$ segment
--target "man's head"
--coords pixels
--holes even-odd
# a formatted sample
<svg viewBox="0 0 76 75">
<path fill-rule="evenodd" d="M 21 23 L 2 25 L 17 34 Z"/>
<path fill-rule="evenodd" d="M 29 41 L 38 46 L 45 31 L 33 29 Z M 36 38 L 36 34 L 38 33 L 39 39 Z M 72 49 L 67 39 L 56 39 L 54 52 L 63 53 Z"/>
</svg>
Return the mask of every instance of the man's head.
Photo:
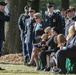
<svg viewBox="0 0 76 75">
<path fill-rule="evenodd" d="M 4 11 L 4 9 L 7 4 L 7 3 L 1 1 L 0 4 L 0 11 Z"/>
<path fill-rule="evenodd" d="M 54 9 L 54 3 L 48 3 L 47 6 L 48 12 L 52 13 Z"/>
<path fill-rule="evenodd" d="M 34 16 L 35 12 L 34 8 L 30 7 L 29 10 L 29 14 L 32 18 Z"/>
<path fill-rule="evenodd" d="M 29 8 L 30 7 L 26 6 L 24 8 L 25 13 L 29 13 Z"/>
<path fill-rule="evenodd" d="M 67 12 L 67 17 L 70 18 L 74 16 L 74 9 L 73 8 L 69 8 L 68 10 L 67 8 L 66 14 Z"/>
<path fill-rule="evenodd" d="M 66 16 L 66 9 L 63 8 L 59 11 L 61 11 L 61 15 L 64 16 Z"/>
</svg>

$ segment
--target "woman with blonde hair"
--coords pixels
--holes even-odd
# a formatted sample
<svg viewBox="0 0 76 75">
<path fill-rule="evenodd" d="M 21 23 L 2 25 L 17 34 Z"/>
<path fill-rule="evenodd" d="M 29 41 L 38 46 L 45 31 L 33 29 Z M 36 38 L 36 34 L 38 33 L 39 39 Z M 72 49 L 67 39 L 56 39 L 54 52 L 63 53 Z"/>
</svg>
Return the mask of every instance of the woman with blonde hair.
<svg viewBox="0 0 76 75">
<path fill-rule="evenodd" d="M 47 42 L 46 43 L 48 47 L 48 49 L 44 51 L 41 51 L 40 53 L 40 57 L 42 64 L 43 65 L 42 70 L 49 71 L 50 69 L 50 67 L 49 62 L 48 64 L 46 63 L 47 59 L 46 59 L 47 56 L 50 57 L 50 55 L 52 52 L 56 52 L 58 50 L 57 46 L 58 45 L 54 43 L 54 37 L 58 35 L 59 33 L 59 29 L 57 27 L 53 27 L 52 29 L 51 27 L 51 36 L 49 37 Z M 51 61 L 48 59 L 49 61 L 47 62 Z"/>
<path fill-rule="evenodd" d="M 60 50 L 64 48 L 65 48 L 66 39 L 64 35 L 63 34 L 59 34 L 59 35 L 54 37 L 54 42 L 57 43 L 57 47 L 58 46 Z M 57 61 L 56 57 L 54 55 L 56 54 L 54 53 L 52 53 L 51 56 L 53 56 L 53 57 L 52 57 L 50 62 L 52 65 L 52 69 L 55 70 L 56 69 Z M 52 64 L 51 62 L 52 60 L 53 62 Z"/>
<path fill-rule="evenodd" d="M 33 62 L 34 60 L 36 64 L 36 70 L 39 70 L 40 68 L 38 62 L 38 55 L 41 50 L 45 50 L 49 47 L 46 46 L 46 42 L 48 37 L 47 34 L 43 34 L 41 37 L 41 39 L 42 39 L 40 43 L 36 44 L 33 45 L 33 48 L 31 58 L 30 62 L 26 65 L 29 66 L 31 66 Z"/>
<path fill-rule="evenodd" d="M 70 27 L 68 31 L 68 34 L 66 40 L 70 39 L 72 35 L 74 35 L 76 30 L 75 29 L 75 25 L 74 25 L 70 26 Z"/>
<path fill-rule="evenodd" d="M 76 58 L 76 38 L 75 25 L 71 25 L 68 31 L 67 41 L 66 46 L 66 48 L 64 49 L 59 50 L 56 54 L 57 62 L 57 68 L 60 68 L 61 70 L 61 72 L 59 73 L 66 74 L 67 72 L 65 65 L 66 59 L 66 58 L 70 58 L 71 59 Z M 73 72 L 76 73 L 76 70 Z"/>
<path fill-rule="evenodd" d="M 57 43 L 59 48 L 62 49 L 64 46 L 66 42 L 66 39 L 64 35 L 63 34 L 59 34 L 57 37 Z"/>
<path fill-rule="evenodd" d="M 38 44 L 34 44 L 32 54 L 30 62 L 26 65 L 29 66 L 31 66 L 33 61 L 34 60 L 36 64 L 36 70 L 39 70 L 40 68 L 38 64 L 38 55 L 41 50 L 43 50 L 47 50 L 48 48 L 46 45 L 46 42 L 48 38 L 50 37 L 51 33 L 51 27 L 46 27 L 48 28 L 45 28 L 44 32 L 46 33 L 41 36 L 42 41 L 40 42 L 42 42 L 42 46 L 43 46 L 45 45 L 44 49 L 42 48 L 44 47 L 40 47 L 39 42 Z M 44 40 L 45 42 L 43 42 Z M 45 49 L 45 47 L 46 47 L 46 48 Z M 44 43 L 45 43 L 45 44 L 44 44 Z"/>
<path fill-rule="evenodd" d="M 33 43 L 39 43 L 41 39 L 37 34 L 37 31 L 42 28 L 41 19 L 41 14 L 39 13 L 35 13 L 34 16 L 35 22 L 33 30 Z"/>
<path fill-rule="evenodd" d="M 45 34 L 49 35 L 48 36 L 48 39 L 51 35 L 51 27 L 50 26 L 44 29 Z"/>
</svg>

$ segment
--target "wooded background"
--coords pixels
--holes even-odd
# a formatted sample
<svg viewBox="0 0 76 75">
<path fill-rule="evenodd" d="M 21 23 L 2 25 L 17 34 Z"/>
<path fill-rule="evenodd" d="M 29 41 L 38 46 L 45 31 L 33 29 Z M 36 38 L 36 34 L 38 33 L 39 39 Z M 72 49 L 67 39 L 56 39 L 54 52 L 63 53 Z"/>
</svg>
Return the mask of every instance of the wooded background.
<svg viewBox="0 0 76 75">
<path fill-rule="evenodd" d="M 68 6 L 72 7 L 76 7 L 76 0 L 2 0 L 0 1 L 4 1 L 8 3 L 7 5 L 11 14 L 11 17 L 10 22 L 5 24 L 5 40 L 3 46 L 3 54 L 16 53 L 22 52 L 21 47 L 20 32 L 18 28 L 18 19 L 20 15 L 20 14 L 24 12 L 24 6 L 26 5 L 31 6 L 37 11 L 35 12 L 39 12 L 41 9 L 43 14 L 44 12 L 47 8 L 46 7 L 47 3 L 52 2 L 56 3 L 55 4 L 55 9 L 58 8 L 65 8 L 66 9 L 70 7 Z"/>
</svg>

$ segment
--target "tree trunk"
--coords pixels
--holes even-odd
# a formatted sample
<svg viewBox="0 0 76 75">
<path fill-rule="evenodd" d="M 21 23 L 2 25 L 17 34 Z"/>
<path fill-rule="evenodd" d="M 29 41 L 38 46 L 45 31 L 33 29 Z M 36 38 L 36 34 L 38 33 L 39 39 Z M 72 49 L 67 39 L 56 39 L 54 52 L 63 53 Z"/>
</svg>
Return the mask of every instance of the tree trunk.
<svg viewBox="0 0 76 75">
<path fill-rule="evenodd" d="M 18 27 L 18 19 L 20 15 L 23 11 L 24 7 L 27 3 L 27 0 L 6 0 L 4 1 L 8 3 L 8 5 L 7 5 L 9 9 L 11 14 L 11 18 L 9 23 L 6 23 L 5 28 L 5 35 L 6 33 L 5 37 L 5 41 L 3 47 L 3 52 L 4 54 L 9 53 L 17 53 L 21 51 L 21 47 L 20 34 Z"/>
<path fill-rule="evenodd" d="M 61 0 L 62 4 L 61 5 L 62 8 L 67 9 L 69 8 L 69 0 Z"/>
<path fill-rule="evenodd" d="M 36 10 L 34 11 L 39 12 L 39 6 L 40 0 L 33 0 L 32 5 L 32 7 Z"/>
</svg>

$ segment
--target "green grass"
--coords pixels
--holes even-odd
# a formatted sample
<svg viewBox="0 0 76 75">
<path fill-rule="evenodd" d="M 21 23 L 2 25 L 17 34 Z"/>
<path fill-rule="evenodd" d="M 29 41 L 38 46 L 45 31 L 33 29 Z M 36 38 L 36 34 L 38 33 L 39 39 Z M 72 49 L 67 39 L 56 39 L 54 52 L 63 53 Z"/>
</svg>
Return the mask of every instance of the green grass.
<svg viewBox="0 0 76 75">
<path fill-rule="evenodd" d="M 3 71 L 0 70 L 0 75 L 60 75 L 58 74 L 54 74 L 49 72 L 39 71 L 35 71 L 35 67 L 29 67 L 24 65 L 12 64 L 0 64 L 0 67 L 6 69 Z M 69 75 L 70 75 L 70 74 L 69 73 Z"/>
<path fill-rule="evenodd" d="M 6 69 L 4 71 L 0 71 L 0 75 L 53 75 L 55 74 L 51 74 L 50 72 L 39 71 L 35 71 L 35 68 L 33 67 L 28 67 L 24 65 L 19 65 L 7 64 L 0 64 L 0 67 Z"/>
</svg>

